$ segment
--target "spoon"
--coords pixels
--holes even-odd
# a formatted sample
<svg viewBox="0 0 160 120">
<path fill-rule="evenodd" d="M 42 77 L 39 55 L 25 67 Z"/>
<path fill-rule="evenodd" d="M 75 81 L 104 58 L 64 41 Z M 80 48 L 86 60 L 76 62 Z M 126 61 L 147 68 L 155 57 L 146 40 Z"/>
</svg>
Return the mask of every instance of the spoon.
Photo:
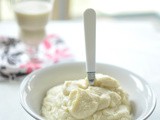
<svg viewBox="0 0 160 120">
<path fill-rule="evenodd" d="M 86 67 L 87 77 L 89 81 L 90 86 L 91 85 L 94 85 L 95 75 L 95 40 L 96 34 L 95 36 L 96 31 L 95 33 L 96 27 L 96 14 L 94 10 L 92 9 L 87 9 L 86 11 L 85 9 L 84 16 L 84 24 L 85 40 L 86 56 Z"/>
</svg>

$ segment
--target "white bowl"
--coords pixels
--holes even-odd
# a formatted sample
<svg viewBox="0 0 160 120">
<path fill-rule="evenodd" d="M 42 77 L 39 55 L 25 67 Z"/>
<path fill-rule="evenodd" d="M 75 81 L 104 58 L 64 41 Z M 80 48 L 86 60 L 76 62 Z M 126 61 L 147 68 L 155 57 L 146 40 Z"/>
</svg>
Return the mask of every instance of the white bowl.
<svg viewBox="0 0 160 120">
<path fill-rule="evenodd" d="M 45 96 L 46 92 L 52 87 L 61 84 L 66 80 L 75 80 L 83 78 L 85 78 L 86 75 L 85 70 L 85 65 L 84 63 L 80 63 L 74 62 L 76 63 L 69 63 L 59 64 L 42 69 L 34 72 L 27 76 L 22 83 L 20 87 L 20 99 L 22 107 L 34 118 L 39 120 L 43 120 L 44 119 L 41 115 L 41 109 L 42 101 Z M 154 110 L 156 103 L 155 95 L 154 95 L 152 90 L 144 79 L 133 73 L 129 71 L 122 68 L 111 65 L 105 64 L 97 64 L 96 67 L 96 72 L 99 73 L 107 74 L 117 79 L 120 83 L 123 88 L 128 92 L 130 100 L 131 100 L 133 116 L 134 116 L 134 120 L 143 120 L 149 117 Z"/>
</svg>

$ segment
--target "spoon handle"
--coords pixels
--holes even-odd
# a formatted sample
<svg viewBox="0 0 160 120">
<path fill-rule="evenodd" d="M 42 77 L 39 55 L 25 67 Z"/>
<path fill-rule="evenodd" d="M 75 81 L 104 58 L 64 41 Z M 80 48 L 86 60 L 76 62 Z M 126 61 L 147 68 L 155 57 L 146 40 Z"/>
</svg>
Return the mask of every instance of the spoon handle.
<svg viewBox="0 0 160 120">
<path fill-rule="evenodd" d="M 95 50 L 96 52 L 95 48 L 95 44 L 96 40 L 95 41 L 96 35 L 96 14 L 94 10 L 92 9 L 87 9 L 84 13 L 84 26 L 85 36 L 85 40 L 86 56 L 86 70 L 88 74 L 89 81 L 93 82 L 90 84 L 94 84 L 95 74 Z"/>
</svg>

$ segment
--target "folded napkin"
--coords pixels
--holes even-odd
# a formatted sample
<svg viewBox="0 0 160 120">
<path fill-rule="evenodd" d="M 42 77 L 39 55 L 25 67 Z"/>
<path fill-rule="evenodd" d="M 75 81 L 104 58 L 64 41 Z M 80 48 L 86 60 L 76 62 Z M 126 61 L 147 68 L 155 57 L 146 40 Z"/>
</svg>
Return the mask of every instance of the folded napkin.
<svg viewBox="0 0 160 120">
<path fill-rule="evenodd" d="M 0 80 L 10 79 L 14 80 L 16 78 L 20 76 L 23 76 L 28 74 L 35 70 L 61 62 L 65 62 L 68 61 L 73 60 L 73 56 L 70 51 L 66 44 L 64 42 L 59 36 L 52 34 L 50 35 L 48 35 L 41 43 L 36 51 L 31 47 L 26 45 L 21 41 L 15 38 L 1 36 L 0 39 Z"/>
</svg>

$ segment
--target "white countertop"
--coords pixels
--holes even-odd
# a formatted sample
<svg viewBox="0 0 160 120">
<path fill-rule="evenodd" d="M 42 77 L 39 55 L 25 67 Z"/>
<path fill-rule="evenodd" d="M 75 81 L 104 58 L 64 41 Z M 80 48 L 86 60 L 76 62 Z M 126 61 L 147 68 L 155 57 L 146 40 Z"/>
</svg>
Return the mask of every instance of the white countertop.
<svg viewBox="0 0 160 120">
<path fill-rule="evenodd" d="M 160 77 L 160 31 L 156 28 L 152 22 L 146 21 L 126 21 L 108 20 L 102 19 L 104 20 L 97 20 L 97 53 L 96 57 L 98 62 L 106 63 L 122 67 L 131 71 L 137 74 L 145 79 L 150 85 L 153 89 L 157 97 L 157 106 L 155 110 L 151 116 L 148 120 L 160 120 L 160 113 L 159 115 L 160 108 Z M 54 33 L 59 35 L 66 43 L 68 45 L 75 56 L 75 60 L 80 61 L 85 61 L 84 37 L 83 26 L 83 21 L 52 21 L 47 26 L 47 33 Z M 0 120 L 32 120 L 33 118 L 28 115 L 23 109 L 20 104 L 19 99 L 19 87 L 22 80 L 18 80 L 14 81 L 0 81 Z M 18 36 L 18 28 L 15 22 L 0 22 L 0 35 L 14 36 Z M 158 27 L 160 28 L 160 24 Z"/>
</svg>

